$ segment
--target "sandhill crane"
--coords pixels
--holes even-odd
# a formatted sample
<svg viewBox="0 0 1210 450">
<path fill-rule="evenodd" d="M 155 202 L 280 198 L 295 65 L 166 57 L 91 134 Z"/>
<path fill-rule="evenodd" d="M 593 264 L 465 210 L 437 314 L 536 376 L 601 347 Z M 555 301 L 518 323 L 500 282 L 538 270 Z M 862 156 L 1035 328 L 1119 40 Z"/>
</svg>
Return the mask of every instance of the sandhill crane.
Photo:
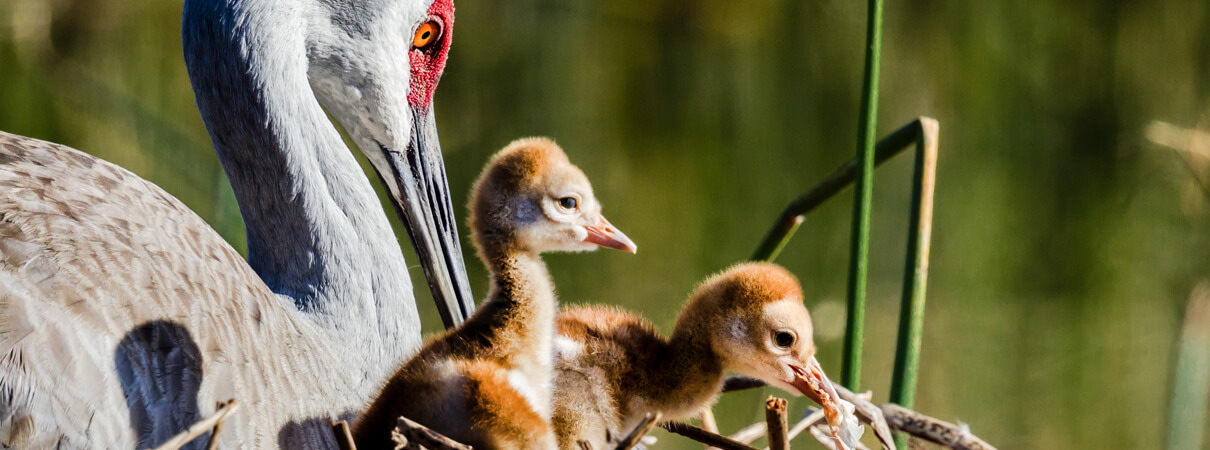
<svg viewBox="0 0 1210 450">
<path fill-rule="evenodd" d="M 446 61 L 454 21 L 452 0 L 185 0 L 183 27 L 185 59 L 201 113 L 247 223 L 249 256 L 246 262 L 193 212 L 159 188 L 118 167 L 66 147 L 0 133 L 0 394 L 0 442 L 4 447 L 141 448 L 155 445 L 212 411 L 219 400 L 236 398 L 246 407 L 225 426 L 223 446 L 306 448 L 334 445 L 328 422 L 334 416 L 351 417 L 365 405 L 391 370 L 420 346 L 419 321 L 401 250 L 372 189 L 324 109 L 340 121 L 372 163 L 398 207 L 448 324 L 467 316 L 473 308 L 460 253 L 435 126 L 431 98 Z"/>
<path fill-rule="evenodd" d="M 664 418 L 677 419 L 696 413 L 711 403 L 721 391 L 724 373 L 730 371 L 756 377 L 778 387 L 805 395 L 823 406 L 838 448 L 853 448 L 861 433 L 852 405 L 839 398 L 814 356 L 816 350 L 812 336 L 812 325 L 797 280 L 782 267 L 766 263 L 747 263 L 736 266 L 703 282 L 678 316 L 671 338 L 663 338 L 647 320 L 614 307 L 576 307 L 563 310 L 556 320 L 554 414 L 552 420 L 561 448 L 574 449 L 579 441 L 586 441 L 594 448 L 613 448 L 606 444 L 630 431 L 648 413 L 660 412 Z"/>
<path fill-rule="evenodd" d="M 550 427 L 552 363 L 551 343 L 557 306 L 552 283 L 540 252 L 592 250 L 600 246 L 634 252 L 637 246 L 601 216 L 601 208 L 586 177 L 553 142 L 543 139 L 523 139 L 510 144 L 493 158 L 475 185 L 471 206 L 471 230 L 481 258 L 491 271 L 492 287 L 485 303 L 465 324 L 429 343 L 391 378 L 354 429 L 358 448 L 391 448 L 390 437 L 398 416 L 404 416 L 477 448 L 498 449 L 554 449 L 556 440 Z"/>
</svg>

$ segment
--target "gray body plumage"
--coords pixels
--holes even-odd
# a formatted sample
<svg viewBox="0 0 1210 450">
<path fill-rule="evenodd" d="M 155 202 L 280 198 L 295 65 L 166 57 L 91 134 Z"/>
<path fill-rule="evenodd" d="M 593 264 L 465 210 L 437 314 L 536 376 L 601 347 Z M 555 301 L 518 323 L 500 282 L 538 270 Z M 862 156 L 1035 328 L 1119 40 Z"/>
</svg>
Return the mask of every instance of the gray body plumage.
<svg viewBox="0 0 1210 450">
<path fill-rule="evenodd" d="M 397 71 L 402 55 L 375 60 L 395 44 L 361 47 L 363 57 L 391 67 L 352 68 L 344 52 L 377 29 L 406 28 L 423 19 L 428 1 L 363 1 L 359 2 L 286 0 L 186 0 L 183 38 L 187 62 L 201 111 L 248 225 L 249 259 L 245 261 L 199 217 L 163 190 L 123 169 L 67 147 L 0 132 L 0 447 L 139 448 L 154 446 L 215 410 L 216 402 L 235 397 L 243 407 L 224 427 L 221 446 L 304 448 L 332 445 L 329 418 L 346 418 L 363 409 L 386 376 L 420 345 L 419 322 L 401 250 L 372 188 L 320 106 L 321 99 L 364 148 L 372 141 L 385 149 L 414 131 L 393 117 L 411 114 L 397 108 L 408 86 L 407 72 L 374 78 L 364 74 Z M 362 82 L 324 78 L 326 73 L 363 77 Z M 379 20 L 348 21 L 349 9 Z M 364 89 L 353 101 L 348 86 Z"/>
<path fill-rule="evenodd" d="M 125 448 L 154 446 L 213 411 L 217 401 L 237 398 L 245 408 L 227 424 L 226 443 L 257 448 L 329 438 L 327 425 L 306 422 L 357 411 L 380 378 L 369 379 L 361 348 L 332 338 L 335 332 L 318 324 L 269 289 L 239 255 L 199 217 L 161 189 L 120 168 L 66 147 L 0 133 L 0 220 L 0 350 L 0 417 L 9 427 L 0 431 L 4 443 L 14 447 Z"/>
</svg>

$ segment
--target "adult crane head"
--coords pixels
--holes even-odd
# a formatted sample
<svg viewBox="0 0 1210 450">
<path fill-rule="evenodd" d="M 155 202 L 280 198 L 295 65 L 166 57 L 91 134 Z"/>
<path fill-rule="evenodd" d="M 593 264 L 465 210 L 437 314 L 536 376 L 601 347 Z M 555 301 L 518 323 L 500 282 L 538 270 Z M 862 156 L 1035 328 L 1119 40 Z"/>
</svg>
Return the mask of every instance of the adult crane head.
<svg viewBox="0 0 1210 450">
<path fill-rule="evenodd" d="M 434 91 L 445 67 L 453 35 L 454 0 L 186 0 L 184 35 L 186 59 L 199 103 L 218 147 L 224 147 L 223 139 L 240 132 L 238 124 L 216 134 L 214 123 L 233 119 L 219 117 L 252 102 L 274 112 L 255 117 L 276 141 L 295 141 L 294 147 L 316 145 L 296 136 L 311 132 L 273 123 L 290 121 L 296 116 L 322 114 L 315 101 L 344 127 L 361 151 L 368 157 L 400 214 L 447 327 L 469 316 L 474 308 L 460 248 L 433 110 Z M 248 85 L 247 93 L 228 88 L 232 85 Z M 258 163 L 240 160 L 239 171 Z M 212 100 L 225 95 L 238 98 Z"/>
<path fill-rule="evenodd" d="M 374 167 L 401 215 L 447 328 L 470 316 L 474 306 L 463 261 L 434 115 L 433 96 L 446 64 L 453 36 L 454 0 L 318 0 L 331 21 L 312 28 L 308 38 L 309 79 L 318 99 L 349 133 Z"/>
</svg>

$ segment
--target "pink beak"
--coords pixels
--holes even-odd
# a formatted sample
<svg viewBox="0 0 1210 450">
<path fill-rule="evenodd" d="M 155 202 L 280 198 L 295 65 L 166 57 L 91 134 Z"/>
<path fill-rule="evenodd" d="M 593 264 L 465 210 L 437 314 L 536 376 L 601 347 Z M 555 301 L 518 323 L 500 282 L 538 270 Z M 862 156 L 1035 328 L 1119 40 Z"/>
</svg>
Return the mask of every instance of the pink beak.
<svg viewBox="0 0 1210 450">
<path fill-rule="evenodd" d="M 598 224 L 585 227 L 589 235 L 583 241 L 604 247 L 625 251 L 633 254 L 637 252 L 637 245 L 632 241 L 623 233 L 611 224 L 608 220 L 601 216 Z"/>
<path fill-rule="evenodd" d="M 826 419 L 831 430 L 833 438 L 838 448 L 843 449 L 849 448 L 842 439 L 840 432 L 843 422 L 842 413 L 838 407 L 839 396 L 831 383 L 815 358 L 812 356 L 808 359 L 806 368 L 792 367 L 795 377 L 791 384 L 804 395 L 823 407 Z"/>
</svg>

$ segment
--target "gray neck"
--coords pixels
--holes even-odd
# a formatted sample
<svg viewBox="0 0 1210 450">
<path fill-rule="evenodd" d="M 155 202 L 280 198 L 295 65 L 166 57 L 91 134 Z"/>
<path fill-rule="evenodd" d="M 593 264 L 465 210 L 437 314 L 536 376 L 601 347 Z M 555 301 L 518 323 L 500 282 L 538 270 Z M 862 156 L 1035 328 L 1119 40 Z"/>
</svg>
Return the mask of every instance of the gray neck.
<svg viewBox="0 0 1210 450">
<path fill-rule="evenodd" d="M 221 162 L 232 185 L 246 225 L 250 265 L 273 291 L 291 302 L 348 351 L 357 368 L 370 362 L 383 367 L 367 367 L 366 371 L 385 373 L 420 344 L 419 322 L 402 252 L 372 187 L 313 94 L 308 81 L 305 42 L 306 8 L 289 0 L 188 0 L 185 5 L 183 40 L 186 62 L 200 110 Z"/>
</svg>

